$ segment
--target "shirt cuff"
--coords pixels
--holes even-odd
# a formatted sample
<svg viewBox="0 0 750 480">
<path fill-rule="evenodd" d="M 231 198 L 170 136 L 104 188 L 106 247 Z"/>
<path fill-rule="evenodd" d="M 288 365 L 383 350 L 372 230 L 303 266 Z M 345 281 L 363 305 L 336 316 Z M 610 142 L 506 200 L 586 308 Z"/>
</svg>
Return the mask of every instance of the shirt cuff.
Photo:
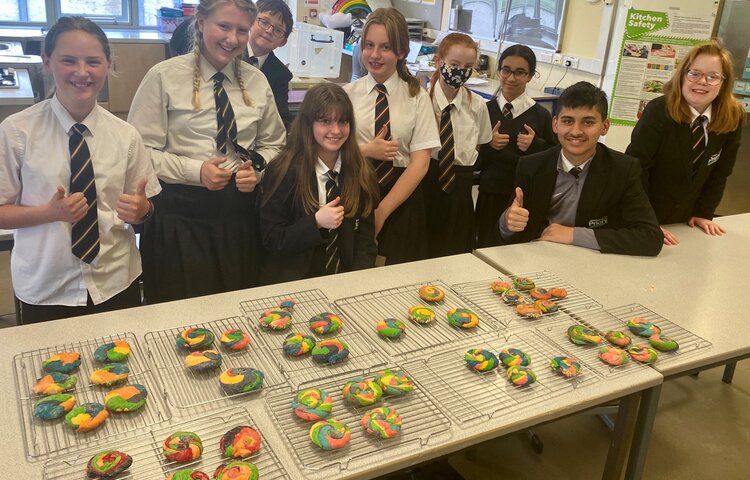
<svg viewBox="0 0 750 480">
<path fill-rule="evenodd" d="M 573 245 L 591 249 L 596 250 L 600 250 L 599 244 L 592 229 L 581 227 L 574 227 Z"/>
<path fill-rule="evenodd" d="M 514 233 L 507 228 L 507 224 L 506 220 L 507 216 L 507 208 L 502 214 L 498 222 L 498 226 L 500 233 L 502 239 L 506 241 L 511 237 Z"/>
<path fill-rule="evenodd" d="M 184 171 L 186 180 L 191 183 L 195 185 L 202 185 L 200 175 L 203 161 L 191 160 L 185 163 L 185 169 Z"/>
</svg>

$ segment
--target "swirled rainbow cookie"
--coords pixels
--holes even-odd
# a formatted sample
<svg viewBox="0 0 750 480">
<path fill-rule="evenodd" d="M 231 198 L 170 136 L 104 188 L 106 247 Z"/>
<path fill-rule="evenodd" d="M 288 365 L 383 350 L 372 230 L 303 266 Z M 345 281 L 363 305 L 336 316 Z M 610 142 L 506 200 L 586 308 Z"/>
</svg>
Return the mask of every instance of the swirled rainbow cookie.
<svg viewBox="0 0 750 480">
<path fill-rule="evenodd" d="M 379 335 L 385 338 L 391 338 L 393 339 L 398 338 L 405 333 L 406 325 L 400 320 L 391 318 L 379 320 L 376 325 L 376 329 Z"/>
<path fill-rule="evenodd" d="M 115 450 L 106 450 L 94 454 L 87 463 L 85 471 L 89 478 L 111 478 L 128 469 L 132 464 L 132 457 L 126 453 Z"/>
<path fill-rule="evenodd" d="M 111 412 L 130 412 L 138 410 L 145 405 L 148 393 L 145 387 L 139 384 L 131 384 L 112 390 L 105 395 L 105 407 Z"/>
<path fill-rule="evenodd" d="M 85 403 L 77 406 L 72 409 L 66 414 L 65 419 L 66 424 L 74 430 L 80 432 L 84 432 L 92 430 L 98 427 L 109 417 L 109 413 L 101 403 Z"/>
<path fill-rule="evenodd" d="M 417 305 L 409 308 L 407 312 L 408 318 L 414 322 L 420 324 L 427 324 L 435 320 L 436 315 L 434 311 L 426 306 Z"/>
<path fill-rule="evenodd" d="M 674 340 L 661 335 L 661 333 L 655 333 L 649 337 L 649 343 L 655 348 L 660 351 L 665 352 L 669 352 L 677 350 L 679 348 L 679 344 Z"/>
<path fill-rule="evenodd" d="M 627 352 L 617 347 L 612 347 L 606 346 L 599 349 L 598 358 L 603 362 L 612 366 L 617 366 L 622 365 L 628 362 L 629 358 Z"/>
<path fill-rule="evenodd" d="M 312 331 L 320 335 L 334 333 L 341 329 L 343 322 L 340 316 L 329 312 L 322 312 L 310 318 L 309 325 Z"/>
<path fill-rule="evenodd" d="M 438 302 L 444 299 L 445 295 L 444 291 L 441 289 L 432 285 L 426 285 L 421 287 L 420 287 L 418 291 L 420 298 L 428 302 Z"/>
<path fill-rule="evenodd" d="M 102 363 L 119 362 L 126 361 L 131 352 L 131 348 L 128 342 L 123 340 L 118 340 L 112 343 L 107 343 L 100 346 L 95 350 L 94 355 L 95 360 Z"/>
<path fill-rule="evenodd" d="M 291 404 L 292 409 L 296 416 L 304 420 L 311 421 L 317 421 L 327 417 L 331 414 L 333 407 L 333 401 L 331 395 L 322 390 L 310 388 L 298 392 Z"/>
<path fill-rule="evenodd" d="M 599 345 L 602 341 L 601 336 L 589 328 L 581 325 L 572 325 L 567 331 L 567 335 L 571 342 L 577 345 Z"/>
<path fill-rule="evenodd" d="M 552 298 L 552 294 L 546 288 L 536 287 L 529 290 L 529 294 L 533 299 L 538 300 L 548 300 Z"/>
<path fill-rule="evenodd" d="M 530 367 L 520 366 L 514 366 L 509 368 L 507 374 L 508 378 L 514 385 L 521 386 L 525 386 L 533 384 L 536 381 L 537 377 L 535 373 Z"/>
<path fill-rule="evenodd" d="M 500 360 L 506 367 L 519 366 L 529 366 L 531 363 L 531 356 L 519 349 L 513 348 L 506 348 L 501 350 L 500 349 L 498 356 Z"/>
<path fill-rule="evenodd" d="M 221 374 L 219 379 L 222 389 L 228 394 L 238 394 L 258 390 L 263 386 L 264 375 L 262 371 L 251 368 L 243 368 L 230 368 L 226 370 Z"/>
<path fill-rule="evenodd" d="M 166 478 L 166 480 L 210 480 L 210 477 L 206 473 L 199 470 L 194 470 L 189 468 L 185 469 L 178 470 L 169 474 Z"/>
<path fill-rule="evenodd" d="M 395 437 L 401 433 L 402 425 L 402 418 L 395 409 L 387 407 L 379 407 L 371 410 L 364 414 L 361 419 L 361 424 L 367 433 L 382 439 L 387 439 Z"/>
<path fill-rule="evenodd" d="M 220 338 L 220 342 L 225 349 L 232 351 L 240 351 L 246 349 L 250 342 L 249 335 L 238 328 L 232 328 L 224 332 Z"/>
<path fill-rule="evenodd" d="M 553 288 L 549 289 L 549 292 L 554 298 L 559 299 L 565 299 L 568 295 L 567 289 L 559 287 L 555 287 L 557 288 Z"/>
<path fill-rule="evenodd" d="M 202 455 L 203 447 L 202 442 L 199 436 L 193 432 L 179 431 L 170 435 L 165 439 L 162 447 L 164 455 L 167 460 L 180 463 L 196 460 Z"/>
<path fill-rule="evenodd" d="M 517 305 L 521 300 L 521 294 L 517 291 L 512 289 L 504 292 L 501 296 L 501 298 L 506 305 L 513 306 Z"/>
<path fill-rule="evenodd" d="M 315 362 L 325 364 L 334 364 L 344 361 L 349 355 L 349 347 L 342 341 L 334 339 L 327 339 L 325 340 L 318 341 L 312 351 L 312 357 Z"/>
<path fill-rule="evenodd" d="M 282 346 L 283 351 L 286 355 L 293 356 L 300 356 L 311 353 L 316 344 L 315 338 L 300 332 L 296 332 L 288 335 L 285 339 Z"/>
<path fill-rule="evenodd" d="M 581 372 L 581 364 L 574 358 L 562 356 L 558 356 L 551 359 L 550 364 L 551 369 L 559 373 L 568 379 L 576 376 Z"/>
<path fill-rule="evenodd" d="M 375 373 L 374 381 L 380 386 L 384 394 L 395 396 L 403 395 L 412 391 L 415 387 L 413 380 L 401 370 L 394 371 L 389 369 Z"/>
<path fill-rule="evenodd" d="M 507 291 L 512 289 L 512 284 L 506 281 L 496 280 L 491 283 L 490 287 L 493 293 L 502 294 Z"/>
<path fill-rule="evenodd" d="M 520 291 L 528 291 L 535 288 L 535 284 L 532 278 L 526 277 L 519 277 L 513 277 L 513 284 L 516 289 Z"/>
<path fill-rule="evenodd" d="M 497 356 L 488 350 L 476 348 L 467 351 L 464 356 L 464 360 L 470 368 L 479 372 L 487 372 L 496 368 L 499 363 Z"/>
<path fill-rule="evenodd" d="M 254 463 L 245 461 L 234 461 L 220 465 L 214 473 L 213 479 L 218 480 L 258 480 L 259 476 L 259 471 L 257 467 Z"/>
<path fill-rule="evenodd" d="M 354 405 L 363 406 L 371 405 L 379 401 L 383 393 L 382 389 L 379 384 L 372 380 L 367 380 L 360 378 L 355 378 L 345 384 L 342 390 L 343 399 Z"/>
<path fill-rule="evenodd" d="M 633 360 L 643 364 L 651 364 L 655 362 L 658 358 L 658 354 L 655 350 L 644 345 L 635 345 L 627 348 L 627 352 Z"/>
<path fill-rule="evenodd" d="M 184 359 L 184 363 L 185 367 L 194 372 L 203 372 L 219 368 L 222 364 L 222 355 L 216 350 L 207 350 L 203 351 L 197 351 L 189 353 Z"/>
<path fill-rule="evenodd" d="M 82 362 L 79 354 L 75 352 L 64 352 L 62 353 L 58 353 L 51 356 L 42 362 L 42 367 L 44 371 L 48 373 L 57 372 L 69 374 L 77 370 Z"/>
<path fill-rule="evenodd" d="M 258 452 L 261 446 L 261 437 L 258 431 L 249 426 L 238 426 L 231 429 L 224 434 L 220 440 L 220 449 L 224 457 L 245 458 Z"/>
<path fill-rule="evenodd" d="M 536 300 L 533 305 L 540 310 L 542 314 L 551 313 L 558 311 L 559 307 L 554 301 L 550 300 Z"/>
<path fill-rule="evenodd" d="M 291 312 L 295 306 L 296 305 L 296 301 L 292 299 L 285 299 L 280 302 L 278 307 L 281 309 L 286 310 Z"/>
<path fill-rule="evenodd" d="M 127 365 L 120 363 L 110 363 L 112 364 L 107 364 L 96 370 L 91 373 L 90 378 L 91 383 L 95 385 L 106 386 L 112 386 L 126 381 L 129 376 L 129 369 Z"/>
<path fill-rule="evenodd" d="M 634 333 L 640 336 L 645 337 L 649 337 L 655 333 L 660 333 L 661 329 L 656 325 L 649 321 L 643 318 L 639 317 L 634 317 L 628 321 L 627 325 L 630 330 Z"/>
<path fill-rule="evenodd" d="M 608 331 L 605 335 L 605 339 L 610 343 L 618 347 L 623 348 L 628 347 L 631 343 L 631 339 L 628 335 L 621 331 Z"/>
<path fill-rule="evenodd" d="M 320 420 L 311 426 L 309 434 L 311 440 L 315 445 L 324 450 L 332 450 L 341 448 L 347 445 L 351 439 L 351 433 L 349 428 L 344 424 L 335 419 L 329 419 L 327 420 Z"/>
<path fill-rule="evenodd" d="M 76 398 L 72 395 L 64 393 L 60 393 L 47 396 L 36 401 L 33 407 L 33 416 L 45 420 L 53 420 L 61 417 L 71 410 L 76 403 Z"/>
<path fill-rule="evenodd" d="M 176 338 L 176 345 L 179 349 L 188 351 L 201 350 L 205 349 L 211 346 L 215 338 L 213 333 L 209 330 L 204 328 L 193 327 L 182 331 Z"/>
<path fill-rule="evenodd" d="M 518 315 L 524 318 L 537 319 L 541 317 L 542 313 L 541 309 L 534 304 L 522 303 L 518 303 L 515 308 Z"/>
<path fill-rule="evenodd" d="M 32 386 L 32 390 L 39 395 L 50 395 L 62 393 L 71 389 L 77 384 L 77 375 L 69 375 L 58 372 L 52 372 L 42 377 Z"/>
<path fill-rule="evenodd" d="M 449 324 L 455 327 L 466 329 L 475 328 L 479 323 L 479 317 L 472 311 L 465 308 L 450 308 L 447 313 L 447 319 Z"/>
<path fill-rule="evenodd" d="M 292 318 L 291 313 L 287 310 L 275 308 L 277 309 L 270 309 L 263 312 L 259 318 L 259 326 L 273 330 L 283 330 L 290 327 Z"/>
</svg>

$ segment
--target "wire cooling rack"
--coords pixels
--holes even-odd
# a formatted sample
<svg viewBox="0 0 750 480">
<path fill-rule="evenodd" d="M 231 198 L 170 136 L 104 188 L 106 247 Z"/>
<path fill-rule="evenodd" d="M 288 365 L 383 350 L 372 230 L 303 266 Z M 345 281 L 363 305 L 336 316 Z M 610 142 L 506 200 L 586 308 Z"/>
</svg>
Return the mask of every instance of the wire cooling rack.
<svg viewBox="0 0 750 480">
<path fill-rule="evenodd" d="M 297 331 L 312 334 L 309 325 L 309 318 L 324 312 L 331 312 L 331 304 L 327 297 L 318 289 L 304 291 L 296 292 L 283 295 L 254 299 L 241 302 L 240 307 L 251 326 L 265 338 L 279 337 L 280 341 L 269 340 L 269 345 L 281 344 L 288 333 Z M 269 309 L 278 308 L 280 303 L 286 300 L 294 300 L 295 304 L 293 308 L 289 310 L 292 315 L 292 325 L 284 330 L 272 330 L 260 326 L 258 321 L 264 311 Z M 346 331 L 346 325 L 344 325 L 342 331 Z"/>
<path fill-rule="evenodd" d="M 299 390 L 314 388 L 324 390 L 333 397 L 333 411 L 329 418 L 334 418 L 349 427 L 351 432 L 351 442 L 346 446 L 337 450 L 325 451 L 313 444 L 309 436 L 309 431 L 314 422 L 305 421 L 297 417 L 292 411 L 291 404 L 298 391 L 271 393 L 267 396 L 266 401 L 278 429 L 287 442 L 287 446 L 294 454 L 304 469 L 317 470 L 332 468 L 340 471 L 347 470 L 350 460 L 377 455 L 387 455 L 388 449 L 396 446 L 410 445 L 417 449 L 428 444 L 437 436 L 448 434 L 451 423 L 433 401 L 434 396 L 428 393 L 420 383 L 415 380 L 416 389 L 402 396 L 391 396 L 385 395 L 375 405 L 364 407 L 355 407 L 344 401 L 341 392 L 345 383 L 355 377 L 372 379 L 378 369 L 373 369 L 358 375 L 332 377 L 300 385 Z M 395 409 L 402 418 L 402 430 L 400 435 L 390 439 L 379 439 L 367 433 L 360 423 L 362 416 L 371 409 L 384 406 Z M 393 364 L 386 365 L 390 370 L 401 370 L 414 379 L 412 372 Z"/>
<path fill-rule="evenodd" d="M 444 283 L 436 280 L 335 300 L 336 304 L 368 339 L 371 343 L 377 345 L 390 355 L 404 358 L 409 354 L 432 349 L 443 345 L 467 341 L 480 335 L 498 332 L 500 324 L 480 306 L 460 295 Z M 472 329 L 464 329 L 451 326 L 447 321 L 447 311 L 452 308 L 468 308 L 478 315 L 480 322 L 478 326 Z M 397 339 L 388 339 L 380 336 L 376 330 L 376 324 L 380 319 L 395 318 L 403 321 L 406 325 L 405 333 Z M 409 308 L 418 305 L 425 306 L 435 311 L 436 320 L 428 324 L 418 324 L 407 319 L 407 312 Z M 419 297 L 418 290 L 423 285 L 432 285 L 444 290 L 445 298 L 439 302 L 426 302 Z"/>
<path fill-rule="evenodd" d="M 130 468 L 115 478 L 119 480 L 132 479 L 157 479 L 161 480 L 174 471 L 186 468 L 201 470 L 210 476 L 220 464 L 230 460 L 220 455 L 219 442 L 224 433 L 236 426 L 249 426 L 258 429 L 250 414 L 243 407 L 233 408 L 194 419 L 178 425 L 155 428 L 142 435 L 128 439 L 109 438 L 106 442 L 101 442 L 95 447 L 71 456 L 58 458 L 48 461 L 44 468 L 44 479 L 52 480 L 86 479 L 84 470 L 89 459 L 97 452 L 110 449 L 124 452 L 132 456 L 133 462 Z M 178 463 L 167 461 L 164 457 L 162 447 L 164 441 L 168 436 L 177 431 L 187 431 L 196 433 L 202 440 L 204 454 L 197 460 L 192 462 Z M 254 463 L 258 468 L 260 478 L 273 480 L 290 478 L 274 452 L 275 446 L 268 443 L 266 438 L 260 430 L 262 441 L 260 450 L 244 460 Z"/>
<path fill-rule="evenodd" d="M 500 338 L 489 336 L 478 338 L 473 343 L 451 348 L 424 359 L 410 361 L 404 365 L 434 398 L 439 399 L 441 407 L 459 423 L 476 423 L 513 414 L 516 408 L 542 402 L 548 402 L 575 389 L 585 387 L 601 381 L 600 377 L 595 375 L 587 363 L 583 362 L 580 375 L 573 378 L 566 378 L 550 369 L 549 361 L 556 356 L 571 356 L 569 350 L 550 343 L 545 337 L 532 330 L 525 330 L 506 334 Z M 468 367 L 464 359 L 464 355 L 469 348 L 482 348 L 496 354 L 504 348 L 515 348 L 521 350 L 531 357 L 531 367 L 537 376 L 537 381 L 530 385 L 521 387 L 513 385 L 507 378 L 507 370 L 501 365 L 489 372 L 479 373 Z"/>
<path fill-rule="evenodd" d="M 28 459 L 32 461 L 40 460 L 78 450 L 93 442 L 128 432 L 139 430 L 171 418 L 171 412 L 160 394 L 154 376 L 147 368 L 145 358 L 134 335 L 130 333 L 121 333 L 108 336 L 57 345 L 14 355 L 14 366 L 18 405 L 23 427 L 24 444 Z M 66 425 L 63 418 L 52 421 L 44 421 L 33 417 L 33 405 L 41 396 L 36 396 L 31 387 L 47 373 L 42 371 L 42 362 L 55 353 L 78 352 L 81 358 L 81 364 L 75 375 L 79 378 L 75 388 L 68 392 L 75 396 L 78 404 L 90 402 L 104 403 L 104 397 L 109 390 L 122 386 L 106 387 L 91 384 L 89 375 L 103 365 L 93 360 L 94 352 L 99 345 L 125 339 L 130 344 L 131 354 L 125 363 L 130 371 L 127 383 L 144 385 L 148 393 L 146 404 L 136 412 L 114 413 L 99 427 L 91 432 L 81 433 L 75 432 Z"/>
<path fill-rule="evenodd" d="M 225 369 L 237 367 L 253 368 L 264 372 L 263 389 L 239 395 L 255 395 L 267 388 L 285 384 L 286 380 L 273 360 L 268 347 L 240 316 L 223 319 L 146 333 L 145 338 L 148 358 L 160 380 L 167 401 L 172 405 L 182 408 L 205 404 L 231 396 L 223 391 L 219 382 L 219 376 Z M 175 341 L 182 331 L 191 327 L 207 328 L 213 332 L 215 340 L 211 348 L 217 350 L 222 356 L 222 366 L 216 369 L 200 373 L 193 372 L 184 366 L 184 358 L 190 353 L 177 348 Z M 227 350 L 220 345 L 219 339 L 224 331 L 237 327 L 251 336 L 250 344 L 246 349 L 235 352 Z"/>
</svg>

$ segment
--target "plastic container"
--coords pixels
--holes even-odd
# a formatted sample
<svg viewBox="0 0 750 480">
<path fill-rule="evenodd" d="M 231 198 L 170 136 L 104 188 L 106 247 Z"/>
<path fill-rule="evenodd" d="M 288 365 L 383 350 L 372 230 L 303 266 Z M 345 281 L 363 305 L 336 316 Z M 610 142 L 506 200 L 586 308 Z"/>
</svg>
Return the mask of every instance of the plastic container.
<svg viewBox="0 0 750 480">
<path fill-rule="evenodd" d="M 178 26 L 189 17 L 174 17 L 157 15 L 157 28 L 159 32 L 166 33 L 173 33 Z"/>
<path fill-rule="evenodd" d="M 274 52 L 283 63 L 287 64 L 291 72 L 298 76 L 320 78 L 338 78 L 340 69 L 344 32 L 299 22 L 295 22 L 293 30 L 285 46 L 277 49 Z"/>
</svg>

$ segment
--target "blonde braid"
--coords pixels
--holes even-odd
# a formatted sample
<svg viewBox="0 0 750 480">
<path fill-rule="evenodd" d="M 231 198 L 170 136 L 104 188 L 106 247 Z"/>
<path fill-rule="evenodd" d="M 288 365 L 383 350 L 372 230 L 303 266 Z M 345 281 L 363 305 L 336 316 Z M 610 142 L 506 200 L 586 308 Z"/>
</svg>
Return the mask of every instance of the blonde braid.
<svg viewBox="0 0 750 480">
<path fill-rule="evenodd" d="M 200 33 L 196 27 L 196 33 L 195 44 L 193 50 L 195 63 L 193 79 L 193 87 L 192 104 L 195 111 L 199 110 L 201 106 L 199 92 L 201 76 L 200 75 Z"/>
<path fill-rule="evenodd" d="M 239 87 L 242 93 L 243 99 L 246 106 L 252 106 L 252 102 L 249 95 L 246 90 L 245 87 L 241 72 L 241 67 L 242 61 L 241 56 L 237 56 L 234 60 L 234 71 L 237 78 Z"/>
</svg>

